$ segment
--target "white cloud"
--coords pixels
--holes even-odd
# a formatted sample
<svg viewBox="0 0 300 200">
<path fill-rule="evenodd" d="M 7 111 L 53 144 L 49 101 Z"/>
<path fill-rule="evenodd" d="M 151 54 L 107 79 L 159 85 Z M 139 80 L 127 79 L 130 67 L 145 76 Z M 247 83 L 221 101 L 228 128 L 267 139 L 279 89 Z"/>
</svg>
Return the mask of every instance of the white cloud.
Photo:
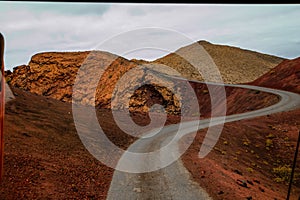
<svg viewBox="0 0 300 200">
<path fill-rule="evenodd" d="M 194 41 L 202 39 L 208 40 L 214 43 L 228 44 L 290 58 L 300 56 L 300 49 L 294 44 L 299 43 L 300 21 L 300 7 L 296 5 L 286 6 L 239 6 L 217 5 L 193 5 L 137 4 L 78 4 L 46 3 L 11 3 L 0 2 L 1 31 L 5 34 L 7 44 L 6 55 L 6 64 L 8 68 L 21 64 L 26 64 L 33 54 L 42 51 L 59 51 L 86 50 L 95 48 L 98 44 L 119 33 L 145 27 L 160 27 L 175 30 L 189 37 Z M 158 36 L 157 41 L 162 42 L 167 38 Z M 139 55 L 149 55 L 153 59 L 153 53 L 139 53 Z"/>
</svg>

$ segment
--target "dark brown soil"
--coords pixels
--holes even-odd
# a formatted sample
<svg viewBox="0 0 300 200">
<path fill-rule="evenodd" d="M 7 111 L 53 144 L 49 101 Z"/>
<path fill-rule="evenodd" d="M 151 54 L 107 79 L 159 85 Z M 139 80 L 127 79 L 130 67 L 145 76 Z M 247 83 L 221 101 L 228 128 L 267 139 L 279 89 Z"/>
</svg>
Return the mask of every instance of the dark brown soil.
<svg viewBox="0 0 300 200">
<path fill-rule="evenodd" d="M 96 159 L 86 150 L 78 136 L 73 121 L 71 104 L 40 96 L 15 88 L 13 88 L 15 99 L 6 104 L 5 127 L 5 137 L 4 174 L 0 190 L 0 199 L 105 199 L 114 170 L 104 165 Z M 117 145 L 125 149 L 136 139 L 122 132 L 115 124 L 110 110 L 106 109 L 102 109 L 98 111 L 98 119 L 104 131 L 110 139 Z M 140 124 L 147 124 L 147 116 L 137 113 L 132 115 L 134 120 Z M 168 124 L 178 122 L 179 117 L 174 117 L 167 120 Z"/>
<path fill-rule="evenodd" d="M 286 174 L 282 176 L 274 172 L 274 168 L 279 168 L 285 166 L 291 168 L 295 150 L 298 133 L 300 129 L 300 110 L 295 111 L 280 113 L 262 117 L 234 122 L 225 124 L 222 134 L 213 151 L 208 154 L 204 159 L 200 159 L 198 155 L 206 130 L 199 131 L 195 139 L 190 147 L 182 157 L 185 167 L 191 172 L 193 179 L 208 191 L 214 199 L 256 199 L 261 200 L 266 199 L 270 200 L 279 199 L 286 199 L 288 188 L 288 181 L 290 177 L 291 171 L 281 168 Z M 300 192 L 300 159 L 298 158 L 296 173 L 296 178 L 292 190 L 291 199 L 298 200 Z M 244 181 L 248 187 L 242 187 Z M 188 140 L 188 135 L 183 141 Z"/>
<path fill-rule="evenodd" d="M 15 99 L 6 104 L 5 129 L 5 152 L 4 175 L 0 191 L 0 199 L 105 199 L 114 170 L 104 165 L 96 159 L 85 149 L 78 136 L 73 122 L 71 103 L 63 102 L 54 99 L 33 94 L 17 88 L 12 88 L 15 96 Z M 110 109 L 98 109 L 98 121 L 110 140 L 122 148 L 125 149 L 137 139 L 122 132 L 114 122 Z M 147 114 L 135 112 L 131 115 L 136 124 L 145 125 L 150 122 Z M 249 95 L 242 98 L 259 99 L 261 94 L 257 94 L 254 92 L 241 90 L 236 92 L 229 104 L 234 103 L 241 92 Z M 166 124 L 172 124 L 180 122 L 179 116 L 168 116 Z M 200 88 L 198 96 L 203 95 L 203 88 L 199 85 L 194 85 L 193 88 Z M 237 107 L 237 112 L 243 112 L 247 111 Z M 271 96 L 266 95 L 261 99 L 268 98 L 275 99 Z M 227 89 L 230 94 L 235 93 Z M 253 109 L 257 109 L 254 104 Z M 265 104 L 259 104 L 260 107 Z"/>
</svg>

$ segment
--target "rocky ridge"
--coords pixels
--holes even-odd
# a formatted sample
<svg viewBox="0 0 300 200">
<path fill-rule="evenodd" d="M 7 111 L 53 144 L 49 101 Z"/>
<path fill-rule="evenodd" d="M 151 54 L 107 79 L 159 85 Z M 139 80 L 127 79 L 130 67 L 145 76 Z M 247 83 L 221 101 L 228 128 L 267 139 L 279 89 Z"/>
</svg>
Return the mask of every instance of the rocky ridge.
<svg viewBox="0 0 300 200">
<path fill-rule="evenodd" d="M 66 102 L 72 102 L 72 94 L 74 103 L 80 103 L 86 105 L 95 105 L 102 108 L 111 108 L 111 99 L 114 91 L 115 85 L 124 74 L 134 68 L 136 68 L 134 77 L 132 73 L 124 82 L 130 85 L 138 84 L 141 79 L 134 78 L 146 76 L 148 80 L 145 84 L 158 79 L 166 85 L 175 84 L 166 77 L 160 75 L 154 71 L 149 69 L 150 73 L 146 72 L 148 69 L 147 67 L 137 68 L 137 64 L 124 58 L 106 52 L 98 51 L 92 52 L 52 52 L 42 53 L 34 55 L 28 65 L 23 65 L 16 67 L 12 73 L 6 71 L 6 81 L 11 85 L 38 95 L 46 96 Z M 160 103 L 164 102 L 167 111 L 174 113 L 180 112 L 176 98 L 167 88 L 155 83 L 150 87 L 145 86 L 138 90 L 134 94 L 122 89 L 123 84 L 119 84 L 121 88 L 122 94 L 115 97 L 116 102 L 123 102 L 123 105 L 112 105 L 112 108 L 119 109 L 124 108 L 125 100 L 130 101 L 131 106 L 136 110 L 147 112 L 149 108 L 145 99 L 137 94 L 144 94 L 148 90 L 152 93 L 151 96 L 158 98 L 155 102 Z M 73 91 L 73 87 L 76 80 L 76 90 Z M 133 95 L 133 98 L 128 97 L 128 94 Z"/>
<path fill-rule="evenodd" d="M 12 86 L 17 87 L 35 94 L 49 97 L 67 102 L 72 102 L 88 105 L 94 105 L 101 108 L 123 109 L 125 108 L 131 111 L 148 112 L 150 107 L 155 104 L 163 105 L 168 114 L 178 114 L 182 112 L 180 105 L 183 96 L 192 96 L 187 93 L 192 88 L 195 92 L 196 98 L 200 95 L 201 99 L 198 98 L 200 112 L 210 114 L 210 98 L 208 88 L 203 84 L 194 84 L 185 80 L 172 77 L 166 74 L 179 77 L 181 72 L 188 78 L 201 80 L 201 78 L 194 76 L 197 73 L 187 63 L 172 54 L 153 62 L 149 62 L 141 60 L 128 60 L 119 56 L 107 52 L 99 51 L 86 51 L 84 52 L 46 52 L 37 54 L 32 57 L 28 65 L 22 65 L 14 68 L 13 72 L 6 72 L 6 80 Z M 215 45 L 201 41 L 200 44 L 214 57 L 224 54 L 223 58 L 225 64 L 236 63 L 232 66 L 238 66 L 242 61 L 238 62 L 234 59 L 229 62 L 227 58 L 237 52 L 241 52 L 235 56 L 246 58 L 250 54 L 250 63 L 263 63 L 270 68 L 281 59 L 271 56 L 258 54 L 244 50 L 239 50 L 233 47 L 226 47 Z M 189 57 L 192 61 L 194 56 L 192 47 L 188 46 L 178 50 L 183 54 L 190 53 Z M 232 96 L 232 99 L 237 99 L 238 90 L 232 91 L 228 89 L 226 94 Z M 187 105 L 189 111 L 194 109 L 193 105 Z M 228 76 L 235 74 L 230 71 L 225 71 Z M 176 70 L 170 70 L 164 66 L 166 65 Z M 245 79 L 240 78 L 238 82 L 243 82 Z M 210 50 L 214 47 L 221 50 Z M 260 59 L 253 60 L 255 56 Z M 226 66 L 220 65 L 225 69 L 227 70 Z M 268 67 L 262 67 L 265 71 Z M 219 58 L 216 63 L 221 62 Z M 243 69 L 245 74 L 248 71 Z M 195 113 L 188 113 L 194 116 Z M 188 82 L 192 86 L 187 86 Z M 227 82 L 231 82 L 228 78 Z M 191 99 L 192 103 L 195 99 Z M 244 97 L 238 100 L 243 100 Z"/>
</svg>

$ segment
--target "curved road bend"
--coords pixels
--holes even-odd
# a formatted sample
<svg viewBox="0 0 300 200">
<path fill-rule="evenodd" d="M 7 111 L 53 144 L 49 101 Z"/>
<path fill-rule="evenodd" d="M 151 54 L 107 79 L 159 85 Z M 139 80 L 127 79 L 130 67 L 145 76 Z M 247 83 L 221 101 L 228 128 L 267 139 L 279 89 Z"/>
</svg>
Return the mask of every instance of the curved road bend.
<svg viewBox="0 0 300 200">
<path fill-rule="evenodd" d="M 107 197 L 108 200 L 119 199 L 133 200 L 160 199 L 172 199 L 176 200 L 189 199 L 211 199 L 204 189 L 203 189 L 196 183 L 192 181 L 189 173 L 183 165 L 180 159 L 178 159 L 170 165 L 164 168 L 152 172 L 144 173 L 132 173 L 117 171 L 115 171 L 113 177 Z M 216 117 L 216 118 L 207 119 L 182 123 L 183 129 L 182 133 L 179 133 L 180 136 L 175 134 L 179 126 L 175 124 L 164 127 L 160 133 L 155 135 L 151 131 L 148 135 L 154 135 L 154 137 L 140 138 L 127 149 L 131 152 L 148 152 L 156 150 L 168 143 L 175 135 L 176 142 L 183 136 L 192 132 L 193 131 L 205 128 L 212 125 L 217 125 L 223 122 L 223 118 Z M 285 91 L 248 85 L 234 85 L 224 84 L 227 86 L 251 89 L 271 93 L 279 96 L 281 101 L 271 106 L 261 109 L 245 113 L 226 116 L 225 122 L 229 122 L 256 117 L 279 112 L 292 110 L 300 107 L 300 95 Z M 161 165 L 158 163 L 168 159 L 178 153 L 177 145 L 174 144 L 168 155 L 161 154 L 159 159 L 155 160 L 147 159 L 130 162 L 126 153 L 122 155 L 121 159 L 119 160 L 118 165 L 131 165 L 130 167 L 143 171 Z M 208 83 L 212 84 L 216 83 Z"/>
</svg>

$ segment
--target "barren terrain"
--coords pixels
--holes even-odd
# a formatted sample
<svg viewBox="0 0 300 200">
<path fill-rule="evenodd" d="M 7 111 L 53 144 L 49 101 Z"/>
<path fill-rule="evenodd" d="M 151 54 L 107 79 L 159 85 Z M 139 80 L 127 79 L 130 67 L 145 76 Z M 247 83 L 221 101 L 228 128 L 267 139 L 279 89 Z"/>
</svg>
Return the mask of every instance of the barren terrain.
<svg viewBox="0 0 300 200">
<path fill-rule="evenodd" d="M 221 137 L 214 149 L 206 158 L 200 159 L 198 156 L 202 142 L 207 130 L 203 130 L 199 131 L 193 143 L 182 158 L 185 166 L 191 173 L 194 179 L 216 199 L 256 199 L 263 200 L 286 199 L 288 188 L 288 182 L 290 175 L 300 124 L 299 125 L 300 110 L 298 110 L 245 120 L 225 124 Z M 292 191 L 291 199 L 298 199 L 300 191 L 300 163 L 298 159 L 295 179 Z"/>
<path fill-rule="evenodd" d="M 123 93 L 116 97 L 112 96 L 115 85 L 125 73 L 135 68 L 136 76 L 151 80 L 131 94 L 129 104 L 132 119 L 139 125 L 146 125 L 150 123 L 148 112 L 150 107 L 155 104 L 162 104 L 168 114 L 166 125 L 180 122 L 180 114 L 185 111 L 180 108 L 178 98 L 168 87 L 158 84 L 150 84 L 158 78 L 168 86 L 180 89 L 180 94 L 184 96 L 186 91 L 182 84 L 187 82 L 194 91 L 199 108 L 199 112 L 192 107 L 188 108 L 190 119 L 202 119 L 211 117 L 211 94 L 218 98 L 219 104 L 224 100 L 218 86 L 208 87 L 203 83 L 198 83 L 167 76 L 155 69 L 156 63 L 166 64 L 178 70 L 185 78 L 202 80 L 181 58 L 172 54 L 151 63 L 139 60 L 130 60 L 105 52 L 89 52 L 47 52 L 34 55 L 29 64 L 16 67 L 13 72 L 6 71 L 6 79 L 13 91 L 15 99 L 7 103 L 5 121 L 5 171 L 0 190 L 0 199 L 106 199 L 114 171 L 93 157 L 84 147 L 77 134 L 72 115 L 72 94 L 75 102 L 88 106 L 95 105 L 97 109 L 97 116 L 100 124 L 109 139 L 119 147 L 126 149 L 138 138 L 126 134 L 118 128 L 113 118 L 110 105 L 114 97 L 123 103 L 128 96 L 125 84 L 120 86 Z M 285 199 L 293 155 L 300 126 L 299 122 L 300 114 L 299 109 L 294 111 L 279 113 L 251 119 L 227 123 L 224 128 L 220 139 L 212 152 L 203 159 L 199 159 L 198 154 L 206 130 L 200 130 L 191 146 L 182 157 L 183 163 L 192 176 L 194 181 L 202 187 L 215 199 Z M 286 60 L 279 64 L 284 59 L 227 46 L 214 45 L 204 41 L 200 42 L 219 67 L 224 80 L 228 83 L 236 83 L 249 82 L 254 85 L 277 88 L 299 93 L 299 58 L 294 60 Z M 278 102 L 280 98 L 275 95 L 248 89 L 225 87 L 227 106 L 227 115 L 247 112 L 270 106 Z M 300 192 L 300 171 L 298 162 L 292 194 L 293 199 L 297 199 Z M 79 81 L 79 90 L 74 92 L 73 89 L 77 74 L 84 78 Z M 91 78 L 100 63 L 101 80 Z M 131 85 L 142 80 L 128 77 L 123 82 Z M 83 65 L 89 67 L 82 71 L 78 69 Z M 118 107 L 113 104 L 113 108 L 122 111 L 123 107 Z M 190 136 L 186 136 L 181 142 L 186 142 Z M 184 47 L 187 53 L 190 47 Z M 140 64 L 148 66 L 139 68 Z M 88 86 L 95 84 L 94 88 Z M 95 99 L 93 97 L 95 89 Z"/>
<path fill-rule="evenodd" d="M 216 199 L 286 199 L 288 189 L 287 185 L 290 179 L 292 163 L 300 128 L 299 121 L 300 109 L 294 111 L 284 112 L 242 121 L 227 123 L 223 130 L 221 140 L 219 140 L 213 151 L 205 159 L 199 159 L 198 154 L 206 130 L 199 131 L 192 145 L 182 158 L 186 167 L 193 175 L 195 180 L 202 186 L 207 189 L 212 196 Z M 282 62 L 272 70 L 250 84 L 284 90 L 299 93 L 299 58 Z M 291 198 L 296 200 L 300 198 L 300 162 L 298 158 Z"/>
<path fill-rule="evenodd" d="M 226 83 L 234 84 L 239 83 L 243 83 L 253 81 L 261 76 L 276 66 L 285 59 L 281 58 L 239 48 L 225 45 L 221 45 L 213 44 L 209 42 L 205 41 L 199 41 L 198 44 L 202 46 L 207 52 L 210 56 L 219 70 L 223 80 L 225 84 Z M 182 48 L 173 53 L 169 54 L 162 58 L 157 59 L 155 62 L 167 65 L 175 69 L 182 74 L 185 78 L 192 80 L 203 80 L 203 78 L 198 72 L 184 57 L 187 57 L 191 59 L 194 57 L 205 56 L 200 52 L 193 50 L 193 44 Z M 209 79 L 204 81 L 210 81 Z"/>
<path fill-rule="evenodd" d="M 69 197 L 75 198 L 98 199 L 105 199 L 113 173 L 113 169 L 107 167 L 92 157 L 82 144 L 76 132 L 72 115 L 71 103 L 63 102 L 54 99 L 33 94 L 17 88 L 13 88 L 15 99 L 9 102 L 6 107 L 5 136 L 5 171 L 0 193 L 1 199 L 27 198 L 32 199 L 38 198 L 65 199 Z M 114 122 L 110 109 L 99 109 L 98 114 L 99 122 L 110 140 L 122 148 L 126 149 L 136 138 L 123 133 Z M 136 112 L 131 114 L 136 124 L 145 125 L 150 122 L 148 116 L 142 113 Z M 169 116 L 166 124 L 172 124 L 180 122 L 179 116 Z M 251 95 L 256 94 L 254 92 L 248 91 L 247 93 Z M 267 95 L 266 98 L 273 98 Z"/>
</svg>

